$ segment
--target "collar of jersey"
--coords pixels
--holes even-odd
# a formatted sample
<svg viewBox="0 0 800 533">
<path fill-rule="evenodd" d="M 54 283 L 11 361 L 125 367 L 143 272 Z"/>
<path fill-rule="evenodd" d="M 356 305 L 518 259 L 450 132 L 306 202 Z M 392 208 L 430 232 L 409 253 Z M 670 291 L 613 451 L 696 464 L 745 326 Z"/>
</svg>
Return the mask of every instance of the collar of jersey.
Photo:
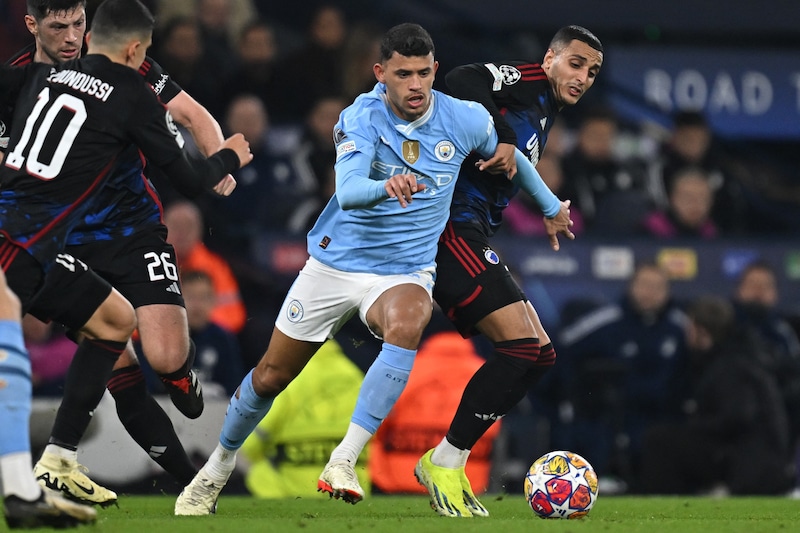
<svg viewBox="0 0 800 533">
<path fill-rule="evenodd" d="M 428 122 L 433 114 L 436 100 L 435 92 L 431 90 L 431 103 L 429 107 L 423 115 L 412 122 L 408 122 L 397 116 L 392 110 L 389 104 L 387 95 L 384 87 L 384 91 L 379 92 L 379 94 L 384 103 L 386 111 L 395 127 L 398 132 L 406 136 L 410 134 L 414 131 Z"/>
</svg>

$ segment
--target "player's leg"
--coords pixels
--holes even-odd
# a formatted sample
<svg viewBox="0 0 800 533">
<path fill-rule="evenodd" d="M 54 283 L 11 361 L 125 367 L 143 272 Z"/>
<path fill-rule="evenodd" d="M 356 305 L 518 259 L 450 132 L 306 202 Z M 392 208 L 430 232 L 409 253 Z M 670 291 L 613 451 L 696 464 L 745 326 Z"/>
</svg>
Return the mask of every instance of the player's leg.
<svg viewBox="0 0 800 533">
<path fill-rule="evenodd" d="M 422 272 L 417 276 L 385 276 L 373 289 L 362 305 L 362 319 L 377 337 L 383 339 L 382 349 L 366 373 L 346 435 L 333 452 L 318 481 L 318 489 L 350 503 L 358 503 L 365 495 L 359 484 L 355 469 L 357 458 L 396 402 L 406 385 L 423 331 L 431 318 L 432 310 L 431 294 L 432 286 L 432 275 Z"/>
<path fill-rule="evenodd" d="M 175 507 L 175 515 L 207 515 L 215 512 L 217 500 L 235 466 L 237 452 L 249 435 L 268 412 L 275 398 L 302 370 L 313 355 L 344 318 L 349 317 L 348 310 L 354 307 L 349 301 L 354 286 L 326 278 L 328 269 L 311 260 L 300 273 L 286 297 L 278 316 L 267 350 L 255 368 L 248 373 L 231 399 L 223 424 L 218 445 L 206 463 L 178 497 Z"/>
<path fill-rule="evenodd" d="M 0 425 L 3 429 L 0 433 L 0 485 L 2 489 L 4 517 L 9 528 L 57 527 L 62 528 L 96 521 L 96 512 L 89 507 L 71 502 L 54 495 L 45 495 L 32 474 L 29 426 L 32 390 L 30 361 L 24 343 L 20 321 L 22 312 L 20 300 L 8 286 L 4 272 L 0 269 L 0 349 L 5 356 L 0 358 Z M 29 264 L 28 273 L 36 266 Z"/>
<path fill-rule="evenodd" d="M 50 273 L 44 290 L 32 306 L 31 313 L 41 318 L 49 318 L 81 333 L 82 337 L 66 377 L 64 397 L 58 411 L 49 442 L 41 458 L 34 467 L 34 472 L 41 485 L 61 492 L 76 500 L 105 505 L 116 502 L 116 494 L 92 482 L 84 473 L 85 469 L 77 463 L 77 447 L 103 395 L 114 365 L 125 347 L 135 326 L 135 315 L 132 307 L 126 299 L 82 263 L 63 253 Z"/>
</svg>

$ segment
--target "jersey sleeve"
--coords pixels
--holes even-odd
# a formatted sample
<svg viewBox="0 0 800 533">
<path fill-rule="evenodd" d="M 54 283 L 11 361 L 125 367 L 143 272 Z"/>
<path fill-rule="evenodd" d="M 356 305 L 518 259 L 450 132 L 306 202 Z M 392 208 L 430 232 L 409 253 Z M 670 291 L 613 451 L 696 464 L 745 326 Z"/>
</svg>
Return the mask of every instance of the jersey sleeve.
<svg viewBox="0 0 800 533">
<path fill-rule="evenodd" d="M 496 73 L 500 72 L 496 69 L 491 69 L 485 64 L 475 63 L 454 68 L 446 75 L 445 80 L 451 95 L 460 99 L 475 101 L 483 105 L 492 116 L 498 134 L 499 142 L 517 145 L 517 139 L 516 134 L 512 127 L 508 124 L 495 100 L 496 93 L 503 89 L 502 79 L 498 80 Z"/>
<path fill-rule="evenodd" d="M 180 93 L 182 89 L 178 83 L 164 70 L 162 66 L 149 56 L 147 56 L 144 61 L 138 72 L 142 75 L 163 103 L 167 103 Z"/>
<path fill-rule="evenodd" d="M 345 110 L 334 130 L 334 143 L 336 148 L 335 179 L 337 201 L 342 209 L 349 209 L 369 207 L 388 197 L 383 181 L 374 180 L 369 177 L 371 164 L 376 152 L 375 146 L 379 135 L 370 124 L 370 113 L 357 114 Z"/>
<path fill-rule="evenodd" d="M 465 109 L 457 110 L 459 122 L 463 129 L 463 134 L 468 143 L 466 147 L 468 152 L 475 151 L 487 158 L 491 157 L 496 152 L 498 141 L 498 135 L 492 117 L 485 108 L 476 102 L 469 101 L 459 103 Z"/>
</svg>

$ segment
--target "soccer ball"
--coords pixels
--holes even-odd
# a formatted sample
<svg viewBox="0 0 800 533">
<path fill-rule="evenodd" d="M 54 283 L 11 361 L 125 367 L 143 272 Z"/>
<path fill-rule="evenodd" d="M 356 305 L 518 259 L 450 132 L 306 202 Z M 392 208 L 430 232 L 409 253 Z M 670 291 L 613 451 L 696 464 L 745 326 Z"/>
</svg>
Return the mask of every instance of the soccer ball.
<svg viewBox="0 0 800 533">
<path fill-rule="evenodd" d="M 542 456 L 533 463 L 525 477 L 524 486 L 525 497 L 534 513 L 541 518 L 581 518 L 589 513 L 598 496 L 598 483 L 597 476 L 589 462 L 579 455 L 568 451 L 552 451 Z"/>
</svg>

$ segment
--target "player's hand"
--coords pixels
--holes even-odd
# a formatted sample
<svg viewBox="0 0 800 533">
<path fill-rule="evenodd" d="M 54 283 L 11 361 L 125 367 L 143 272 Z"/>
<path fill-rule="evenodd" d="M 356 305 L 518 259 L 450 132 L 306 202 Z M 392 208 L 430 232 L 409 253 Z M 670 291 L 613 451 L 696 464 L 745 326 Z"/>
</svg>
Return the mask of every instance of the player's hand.
<svg viewBox="0 0 800 533">
<path fill-rule="evenodd" d="M 390 198 L 397 198 L 402 208 L 404 208 L 412 202 L 412 194 L 426 189 L 425 184 L 417 182 L 416 177 L 412 174 L 398 174 L 393 176 L 383 184 Z"/>
<path fill-rule="evenodd" d="M 250 148 L 249 142 L 244 137 L 241 133 L 237 133 L 225 139 L 220 149 L 227 148 L 234 150 L 239 159 L 240 164 L 240 168 L 245 166 L 251 162 L 253 158 Z"/>
<path fill-rule="evenodd" d="M 499 143 L 493 157 L 488 160 L 479 160 L 476 164 L 477 168 L 482 171 L 486 171 L 493 174 L 506 174 L 508 179 L 512 179 L 517 172 L 517 168 L 515 155 L 516 149 L 513 144 L 503 143 Z"/>
<path fill-rule="evenodd" d="M 544 224 L 552 249 L 557 252 L 560 248 L 560 244 L 557 235 L 561 234 L 574 241 L 575 236 L 569 228 L 574 224 L 570 217 L 570 212 L 569 208 L 571 200 L 561 201 L 561 208 L 554 218 L 543 217 Z"/>
<path fill-rule="evenodd" d="M 228 174 L 212 189 L 217 194 L 221 196 L 229 196 L 233 192 L 237 185 L 237 183 L 235 179 L 232 175 Z"/>
</svg>

